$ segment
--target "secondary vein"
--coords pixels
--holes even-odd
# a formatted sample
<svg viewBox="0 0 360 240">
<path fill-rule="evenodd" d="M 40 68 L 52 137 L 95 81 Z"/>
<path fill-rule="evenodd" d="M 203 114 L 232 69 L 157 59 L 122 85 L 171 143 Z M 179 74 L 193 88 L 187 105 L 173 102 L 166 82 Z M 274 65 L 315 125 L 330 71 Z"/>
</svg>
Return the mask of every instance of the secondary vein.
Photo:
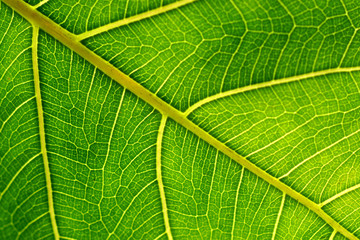
<svg viewBox="0 0 360 240">
<path fill-rule="evenodd" d="M 232 226 L 231 239 L 234 239 L 234 235 L 236 219 L 237 214 L 238 198 L 240 190 L 241 185 L 242 183 L 244 172 L 244 166 L 241 171 L 240 179 L 238 185 L 236 193 L 234 208 L 233 222 Z"/>
<path fill-rule="evenodd" d="M 156 155 L 156 166 L 157 180 L 159 188 L 160 195 L 162 207 L 162 210 L 164 219 L 165 231 L 169 239 L 172 240 L 173 238 L 170 227 L 168 214 L 168 210 L 167 206 L 165 193 L 164 186 L 162 179 L 162 169 L 161 158 L 162 142 L 164 130 L 166 124 L 167 118 L 165 115 L 163 115 L 161 121 L 159 128 L 157 140 Z"/>
<path fill-rule="evenodd" d="M 32 57 L 34 80 L 35 90 L 35 94 L 37 106 L 39 126 L 39 133 L 40 137 L 41 151 L 43 158 L 44 167 L 45 173 L 48 202 L 51 223 L 54 234 L 55 239 L 57 240 L 60 238 L 56 221 L 55 215 L 52 186 L 51 181 L 50 170 L 47 151 L 46 146 L 45 134 L 44 119 L 44 114 L 42 106 L 41 94 L 40 87 L 39 70 L 38 65 L 38 38 L 39 30 L 38 26 L 33 26 L 32 49 Z"/>
<path fill-rule="evenodd" d="M 48 33 L 102 71 L 114 80 L 145 101 L 166 116 L 171 118 L 220 151 L 259 177 L 309 208 L 325 221 L 328 224 L 346 237 L 352 240 L 359 239 L 351 233 L 320 208 L 319 205 L 293 189 L 246 159 L 188 119 L 185 114 L 176 109 L 164 101 L 124 73 L 96 54 L 87 48 L 79 42 L 76 36 L 52 21 L 47 17 L 38 12 L 26 3 L 20 0 L 1 0 L 32 23 L 40 27 Z M 338 72 L 342 71 L 335 69 L 329 69 L 327 73 Z"/>
<path fill-rule="evenodd" d="M 355 190 L 360 188 L 360 184 L 358 184 L 353 186 L 349 188 L 348 188 L 337 194 L 326 200 L 319 204 L 322 207 L 327 204 L 344 195 Z"/>
<path fill-rule="evenodd" d="M 231 90 L 224 92 L 219 93 L 208 97 L 201 100 L 189 107 L 184 113 L 187 116 L 194 111 L 200 107 L 215 100 L 242 93 L 254 90 L 270 87 L 283 84 L 300 81 L 305 79 L 323 76 L 330 74 L 339 73 L 350 73 L 354 71 L 360 71 L 360 67 L 348 67 L 346 68 L 335 68 L 317 71 L 295 76 L 292 76 L 280 79 L 277 79 L 260 83 L 249 85 Z"/>
<path fill-rule="evenodd" d="M 188 4 L 197 0 L 181 0 L 183 1 L 178 1 L 152 10 L 135 15 L 131 17 L 126 18 L 107 24 L 89 31 L 87 31 L 78 35 L 77 36 L 78 41 L 80 41 L 98 34 L 109 31 L 109 30 L 122 26 L 135 22 L 148 18 L 167 12 Z"/>
<path fill-rule="evenodd" d="M 287 194 L 283 193 L 281 202 L 279 210 L 276 221 L 274 227 L 273 233 L 272 236 L 272 240 L 275 240 L 276 235 L 278 227 L 280 220 L 280 219 L 283 209 L 286 197 L 286 195 Z"/>
</svg>

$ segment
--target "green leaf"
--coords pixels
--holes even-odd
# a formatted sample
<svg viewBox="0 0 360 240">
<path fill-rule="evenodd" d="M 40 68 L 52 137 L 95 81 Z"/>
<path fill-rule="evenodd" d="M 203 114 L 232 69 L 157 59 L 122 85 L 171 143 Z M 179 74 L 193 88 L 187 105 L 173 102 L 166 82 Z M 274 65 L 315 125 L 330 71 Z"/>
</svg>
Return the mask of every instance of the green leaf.
<svg viewBox="0 0 360 240">
<path fill-rule="evenodd" d="M 209 0 L 109 1 L 1 0 L 0 9 L 0 239 L 360 239 L 360 50 L 360 8 L 355 0 L 302 1 L 278 0 Z"/>
</svg>

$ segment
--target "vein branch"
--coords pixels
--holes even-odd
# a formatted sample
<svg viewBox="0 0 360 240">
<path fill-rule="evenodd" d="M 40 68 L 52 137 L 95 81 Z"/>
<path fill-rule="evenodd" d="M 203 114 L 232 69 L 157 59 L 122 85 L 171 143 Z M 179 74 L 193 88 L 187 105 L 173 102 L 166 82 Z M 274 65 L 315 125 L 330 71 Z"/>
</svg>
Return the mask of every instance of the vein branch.
<svg viewBox="0 0 360 240">
<path fill-rule="evenodd" d="M 48 0 L 44 0 L 42 1 L 32 7 L 35 9 L 36 9 L 40 7 L 50 1 Z"/>
<path fill-rule="evenodd" d="M 280 219 L 283 209 L 286 197 L 286 195 L 284 191 L 282 197 L 282 198 L 278 214 L 275 224 L 272 236 L 272 240 L 274 240 L 276 236 L 276 234 L 280 220 Z"/>
<path fill-rule="evenodd" d="M 241 171 L 241 174 L 237 189 L 235 200 L 234 211 L 233 220 L 231 236 L 231 239 L 234 239 L 235 235 L 234 236 L 235 228 L 236 218 L 237 214 L 238 198 L 240 190 L 241 185 L 242 183 L 244 172 L 244 166 Z"/>
<path fill-rule="evenodd" d="M 334 230 L 331 235 L 329 239 L 329 240 L 333 240 L 337 232 L 338 231 Z"/>
<path fill-rule="evenodd" d="M 319 204 L 320 206 L 321 207 L 327 204 L 344 195 L 355 190 L 360 188 L 360 184 L 356 184 L 358 185 L 355 185 L 347 189 L 346 189 L 339 193 L 326 200 Z"/>
<path fill-rule="evenodd" d="M 202 106 L 213 101 L 226 97 L 234 95 L 245 92 L 274 86 L 303 80 L 305 79 L 337 73 L 346 73 L 346 72 L 350 73 L 354 71 L 360 71 L 360 66 L 356 67 L 335 68 L 318 71 L 295 76 L 292 76 L 280 79 L 277 79 L 265 82 L 250 85 L 231 90 L 224 92 L 219 93 L 203 99 L 194 104 L 187 109 L 184 113 L 187 116 L 192 112 Z"/>
<path fill-rule="evenodd" d="M 78 40 L 79 41 L 80 41 L 98 34 L 109 31 L 109 30 L 135 22 L 148 18 L 167 12 L 196 1 L 197 0 L 181 0 L 152 10 L 123 19 L 113 22 L 83 33 L 79 34 L 76 36 Z"/>
<path fill-rule="evenodd" d="M 46 183 L 49 210 L 51 223 L 54 234 L 56 240 L 60 239 L 60 237 L 55 217 L 54 203 L 53 198 L 53 193 L 51 181 L 50 168 L 49 164 L 47 151 L 46 146 L 45 132 L 44 121 L 44 112 L 43 112 L 40 87 L 39 71 L 38 64 L 38 55 L 37 57 L 38 49 L 38 39 L 39 29 L 37 26 L 33 26 L 32 49 L 32 57 L 34 80 L 35 90 L 35 94 L 37 106 L 39 126 L 40 143 L 41 147 L 41 151 L 43 158 Z"/>
<path fill-rule="evenodd" d="M 20 169 L 16 172 L 7 185 L 1 193 L 0 191 L 0 200 L 1 200 L 3 196 L 8 190 L 17 177 L 23 170 L 26 166 L 41 154 L 41 153 L 35 155 L 34 156 L 27 161 L 27 162 L 22 165 Z"/>
<path fill-rule="evenodd" d="M 311 159 L 312 159 L 320 154 L 325 151 L 332 148 L 334 146 L 342 142 L 343 141 L 348 139 L 354 135 L 355 135 L 360 132 L 360 129 L 350 134 L 345 136 L 328 146 L 316 152 L 316 153 L 305 159 L 289 170 L 288 172 L 278 178 L 280 179 L 284 178 L 288 176 L 294 171 L 298 168 L 303 165 Z"/>
<path fill-rule="evenodd" d="M 167 116 L 163 115 L 160 123 L 157 140 L 156 155 L 156 168 L 157 180 L 159 188 L 162 207 L 163 214 L 164 218 L 165 231 L 169 239 L 172 240 L 173 238 L 171 231 L 168 214 L 168 210 L 166 200 L 165 191 L 163 182 L 162 177 L 162 172 L 161 155 L 163 134 L 167 119 Z"/>
<path fill-rule="evenodd" d="M 352 240 L 359 239 L 351 233 L 320 208 L 319 205 L 298 192 L 246 159 L 188 119 L 185 114 L 176 109 L 164 101 L 144 87 L 135 81 L 105 60 L 87 48 L 78 41 L 76 36 L 58 25 L 47 17 L 41 14 L 24 2 L 20 0 L 2 0 L 8 5 L 32 23 L 40 27 L 48 33 L 102 71 L 114 80 L 145 101 L 166 116 L 171 118 L 220 151 L 259 177 L 309 208 L 325 221 L 328 224 L 346 237 Z M 340 69 L 331 69 L 322 71 L 330 73 L 343 71 Z M 49 167 L 47 162 L 48 179 L 47 177 L 48 182 L 50 179 Z M 299 76 L 290 77 L 290 79 L 298 80 Z M 53 212 L 53 221 L 55 224 L 55 216 Z M 360 70 L 359 67 L 350 71 Z M 51 186 L 48 188 L 51 190 Z"/>
</svg>

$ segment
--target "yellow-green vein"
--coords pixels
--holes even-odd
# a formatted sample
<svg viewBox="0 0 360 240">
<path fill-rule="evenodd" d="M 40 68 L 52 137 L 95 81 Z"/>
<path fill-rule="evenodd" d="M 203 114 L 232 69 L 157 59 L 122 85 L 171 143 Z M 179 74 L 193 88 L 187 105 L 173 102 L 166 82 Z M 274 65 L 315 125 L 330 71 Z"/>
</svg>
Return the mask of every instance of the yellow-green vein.
<svg viewBox="0 0 360 240">
<path fill-rule="evenodd" d="M 35 97 L 36 96 L 32 97 L 22 103 L 14 109 L 12 113 L 8 115 L 8 117 L 4 120 L 3 121 L 0 127 L 0 133 L 2 132 L 3 128 L 9 120 L 13 117 L 16 112 L 29 102 L 31 102 Z"/>
<path fill-rule="evenodd" d="M 0 200 L 1 200 L 3 196 L 8 190 L 14 181 L 17 177 L 29 163 L 33 161 L 36 157 L 38 157 L 41 153 L 34 155 L 33 157 L 29 159 L 26 163 L 22 164 L 22 165 L 18 171 L 16 172 L 7 185 L 4 189 L 0 194 Z"/>
<path fill-rule="evenodd" d="M 329 240 L 333 240 L 337 232 L 338 231 L 334 230 L 331 235 L 329 239 Z"/>
<path fill-rule="evenodd" d="M 100 204 L 102 201 L 104 196 L 105 180 L 105 167 L 108 160 L 108 158 L 110 151 L 111 142 L 113 138 L 114 131 L 118 120 L 120 111 L 123 104 L 124 97 L 125 95 L 126 89 L 124 88 L 122 93 L 120 102 L 116 112 L 115 118 L 112 126 L 110 136 L 107 145 L 107 151 L 106 155 L 102 168 L 102 190 L 101 194 L 102 194 L 100 201 Z M 103 220 L 102 211 L 98 211 L 100 212 L 101 220 L 102 222 Z M 95 73 L 96 69 L 95 68 L 94 73 L 92 78 L 92 82 L 93 81 L 95 77 Z M 105 223 L 104 225 L 105 227 L 107 231 L 109 231 Z M 91 88 L 92 84 L 91 84 L 89 92 L 91 91 Z"/>
<path fill-rule="evenodd" d="M 34 219 L 33 219 L 29 222 L 27 224 L 22 230 L 21 232 L 18 232 L 18 234 L 16 238 L 14 239 L 17 240 L 18 240 L 23 232 L 25 232 L 29 227 L 30 226 L 34 223 L 42 218 L 48 214 L 47 212 L 46 212 L 42 214 Z"/>
<path fill-rule="evenodd" d="M 319 205 L 294 190 L 290 187 L 268 173 L 247 160 L 231 149 L 214 137 L 191 121 L 181 112 L 165 102 L 125 74 L 77 41 L 76 36 L 61 27 L 45 16 L 36 11 L 32 7 L 20 0 L 2 0 L 8 5 L 32 23 L 39 26 L 44 30 L 92 64 L 102 71 L 114 80 L 122 85 L 165 115 L 171 118 L 192 132 L 229 157 L 272 185 L 284 192 L 289 196 L 297 200 L 317 214 L 327 223 L 346 237 L 352 240 L 359 239 L 342 226 L 320 208 Z M 329 69 L 329 73 L 333 71 Z"/>
<path fill-rule="evenodd" d="M 89 31 L 87 31 L 76 36 L 77 40 L 80 41 L 82 40 L 101 33 L 106 32 L 112 29 L 125 25 L 145 19 L 176 9 L 180 7 L 196 1 L 197 0 L 181 0 L 152 10 L 127 18 L 110 23 L 94 29 Z"/>
<path fill-rule="evenodd" d="M 110 233 L 106 239 L 107 240 L 111 238 L 115 233 L 127 212 L 130 208 L 134 202 L 143 192 L 144 191 L 150 186 L 156 182 L 156 179 L 154 179 L 154 180 L 150 182 L 139 191 L 137 193 L 135 196 L 133 196 L 132 200 L 128 205 L 121 215 L 121 216 L 115 227 L 111 233 Z"/>
<path fill-rule="evenodd" d="M 276 235 L 277 230 L 279 222 L 280 222 L 280 219 L 283 209 L 286 197 L 286 194 L 283 192 L 282 198 L 278 214 L 275 224 L 272 236 L 272 240 L 274 240 Z"/>
<path fill-rule="evenodd" d="M 56 221 L 55 216 L 55 212 L 54 207 L 52 186 L 51 181 L 50 168 L 49 164 L 47 151 L 46 146 L 45 134 L 44 119 L 41 96 L 40 85 L 39 73 L 38 64 L 38 38 L 39 30 L 38 26 L 34 25 L 33 27 L 32 48 L 32 58 L 34 79 L 35 93 L 37 106 L 39 126 L 39 133 L 40 137 L 41 151 L 43 158 L 46 183 L 49 210 L 51 223 L 54 234 L 55 239 L 57 240 L 60 238 Z"/>
<path fill-rule="evenodd" d="M 235 202 L 234 211 L 233 220 L 231 236 L 231 239 L 234 239 L 234 235 L 236 219 L 237 211 L 238 199 L 240 191 L 240 188 L 242 183 L 244 172 L 244 166 L 241 171 L 241 175 L 239 181 L 236 193 Z"/>
<path fill-rule="evenodd" d="M 352 134 L 347 135 L 336 141 L 330 145 L 319 150 L 314 154 L 305 159 L 293 167 L 286 173 L 279 177 L 279 179 L 280 179 L 284 178 L 288 176 L 294 171 L 302 165 L 303 165 L 309 160 L 314 158 L 323 152 L 340 143 L 359 133 L 360 131 L 360 129 L 359 129 L 354 132 L 350 133 Z"/>
<path fill-rule="evenodd" d="M 235 89 L 224 92 L 219 93 L 203 99 L 194 104 L 187 109 L 184 113 L 185 116 L 188 116 L 192 112 L 198 108 L 202 106 L 215 100 L 234 95 L 245 92 L 273 86 L 299 81 L 306 79 L 311 78 L 337 73 L 344 73 L 348 72 L 348 73 L 356 71 L 360 71 L 360 67 L 350 67 L 346 68 L 336 68 L 323 70 L 315 72 L 312 72 L 296 76 L 293 76 L 275 80 L 273 80 L 261 83 L 255 84 L 250 85 Z"/>
<path fill-rule="evenodd" d="M 320 207 L 322 207 L 327 204 L 344 195 L 355 190 L 360 188 L 360 184 L 358 184 L 353 186 L 349 188 L 348 188 L 337 194 L 326 200 L 319 204 Z"/>
<path fill-rule="evenodd" d="M 166 201 L 164 186 L 162 179 L 162 172 L 161 155 L 163 134 L 167 119 L 167 116 L 163 115 L 162 116 L 158 132 L 157 140 L 156 153 L 156 168 L 157 180 L 159 188 L 160 195 L 162 207 L 162 210 L 164 219 L 165 231 L 169 239 L 171 240 L 173 239 L 171 231 L 169 222 L 168 211 Z"/>
<path fill-rule="evenodd" d="M 40 7 L 50 1 L 48 0 L 45 0 L 41 1 L 37 4 L 32 7 L 35 8 L 35 9 Z"/>
</svg>

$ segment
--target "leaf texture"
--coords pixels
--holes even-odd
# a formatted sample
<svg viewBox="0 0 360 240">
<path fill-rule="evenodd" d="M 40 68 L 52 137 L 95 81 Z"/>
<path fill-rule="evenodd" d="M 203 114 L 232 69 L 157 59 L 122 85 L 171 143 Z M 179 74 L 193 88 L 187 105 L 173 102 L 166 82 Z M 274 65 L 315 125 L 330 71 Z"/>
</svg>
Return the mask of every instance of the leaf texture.
<svg viewBox="0 0 360 240">
<path fill-rule="evenodd" d="M 181 0 L 177 1 L 107 1 L 3 0 L 0 4 L 0 157 L 0 239 L 360 239 L 360 233 L 360 143 L 359 8 L 356 1 L 290 1 L 286 0 L 246 1 Z"/>
</svg>

